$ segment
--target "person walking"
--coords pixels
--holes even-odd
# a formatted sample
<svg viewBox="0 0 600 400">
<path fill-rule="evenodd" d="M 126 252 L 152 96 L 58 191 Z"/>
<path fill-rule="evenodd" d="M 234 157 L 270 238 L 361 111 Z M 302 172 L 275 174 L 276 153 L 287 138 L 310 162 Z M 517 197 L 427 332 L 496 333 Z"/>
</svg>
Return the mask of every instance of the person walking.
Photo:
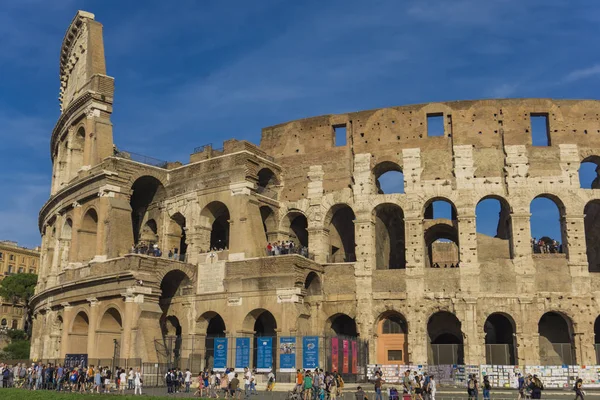
<svg viewBox="0 0 600 400">
<path fill-rule="evenodd" d="M 541 399 L 541 393 L 544 389 L 543 383 L 541 381 L 537 376 L 538 375 L 533 375 L 533 377 L 530 384 L 531 394 L 531 398 L 534 399 Z"/>
<path fill-rule="evenodd" d="M 486 375 L 483 380 L 483 396 L 484 400 L 489 400 L 490 398 L 490 396 L 491 384 L 490 384 L 488 376 Z"/>
<path fill-rule="evenodd" d="M 382 393 L 382 388 L 384 381 L 381 376 L 381 372 L 377 372 L 375 381 L 374 385 L 375 393 L 375 400 L 383 400 Z"/>
<path fill-rule="evenodd" d="M 576 392 L 575 400 L 582 399 L 580 400 L 584 400 L 584 394 L 585 394 L 582 387 L 583 382 L 581 378 L 578 378 L 576 381 L 574 388 L 575 394 Z"/>
<path fill-rule="evenodd" d="M 436 382 L 433 375 L 430 376 L 429 387 L 429 400 L 435 400 L 435 396 L 437 388 L 436 386 Z"/>
</svg>

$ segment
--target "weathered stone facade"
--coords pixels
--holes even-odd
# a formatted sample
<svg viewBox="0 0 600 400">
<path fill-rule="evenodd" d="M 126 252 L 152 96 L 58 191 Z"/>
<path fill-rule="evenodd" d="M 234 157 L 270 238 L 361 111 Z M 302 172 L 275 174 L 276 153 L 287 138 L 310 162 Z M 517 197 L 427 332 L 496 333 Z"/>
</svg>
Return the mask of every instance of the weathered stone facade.
<svg viewBox="0 0 600 400">
<path fill-rule="evenodd" d="M 505 362 L 534 365 L 564 363 L 596 364 L 595 323 L 600 311 L 596 286 L 600 281 L 595 256 L 597 249 L 599 189 L 580 189 L 578 171 L 581 161 L 596 161 L 600 151 L 600 101 L 533 99 L 464 101 L 424 104 L 302 119 L 263 129 L 260 147 L 244 141 L 228 140 L 220 151 L 207 146 L 191 155 L 190 163 L 153 166 L 138 162 L 113 149 L 111 122 L 113 79 L 105 75 L 101 28 L 91 14 L 79 12 L 67 33 L 61 54 L 62 114 L 52 134 L 53 194 L 41 210 L 42 258 L 39 286 L 33 304 L 35 316 L 32 357 L 57 358 L 69 353 L 86 353 L 95 358 L 112 358 L 114 338 L 120 343 L 120 357 L 157 361 L 155 341 L 173 333 L 194 339 L 196 352 L 204 353 L 207 335 L 348 335 L 368 339 L 370 363 L 429 363 L 441 360 L 432 355 L 437 344 L 457 343 L 460 361 L 470 364 L 486 363 L 486 343 L 508 345 L 511 355 Z M 540 196 L 552 199 L 560 208 L 563 253 L 533 255 L 530 228 L 530 202 Z M 485 198 L 498 199 L 502 205 L 498 235 L 494 238 L 476 232 L 476 205 Z M 265 257 L 266 243 L 292 239 L 298 246 L 307 245 L 310 258 L 297 255 Z M 144 241 L 157 244 L 162 250 L 177 249 L 183 261 L 129 254 L 132 244 Z M 378 188 L 378 177 L 389 170 L 404 172 L 404 194 L 382 194 Z M 540 115 L 548 117 L 548 146 L 532 146 L 530 117 Z M 433 219 L 431 204 L 438 199 L 451 203 L 453 211 L 450 219 Z M 444 120 L 443 136 L 428 137 L 427 117 L 442 115 Z M 460 268 L 431 268 L 433 257 L 441 254 Z M 346 144 L 335 146 L 335 129 L 346 128 Z M 555 350 L 557 343 L 572 345 L 571 359 Z M 208 253 L 213 246 L 227 249 Z"/>
</svg>

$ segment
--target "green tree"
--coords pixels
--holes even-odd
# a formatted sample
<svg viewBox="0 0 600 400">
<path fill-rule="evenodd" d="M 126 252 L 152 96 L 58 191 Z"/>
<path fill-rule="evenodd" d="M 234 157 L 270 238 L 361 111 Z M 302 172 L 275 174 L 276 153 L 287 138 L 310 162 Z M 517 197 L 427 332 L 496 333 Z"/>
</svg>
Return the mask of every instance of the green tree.
<svg viewBox="0 0 600 400">
<path fill-rule="evenodd" d="M 29 334 L 31 323 L 31 320 L 29 306 L 29 301 L 34 293 L 38 278 L 36 274 L 20 273 L 19 274 L 11 275 L 3 279 L 0 283 L 0 296 L 15 305 L 23 305 L 25 309 L 24 315 L 25 329 Z"/>
<path fill-rule="evenodd" d="M 2 354 L 6 359 L 18 360 L 29 359 L 30 353 L 30 340 L 13 340 L 3 349 Z"/>
</svg>

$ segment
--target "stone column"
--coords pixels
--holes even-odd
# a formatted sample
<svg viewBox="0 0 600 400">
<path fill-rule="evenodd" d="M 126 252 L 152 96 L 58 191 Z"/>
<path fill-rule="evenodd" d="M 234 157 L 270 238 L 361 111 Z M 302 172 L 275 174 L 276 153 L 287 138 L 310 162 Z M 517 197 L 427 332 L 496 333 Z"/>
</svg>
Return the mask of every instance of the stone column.
<svg viewBox="0 0 600 400">
<path fill-rule="evenodd" d="M 477 298 L 464 298 L 464 304 L 461 304 L 461 310 L 457 310 L 460 314 L 459 320 L 461 321 L 461 329 L 464 335 L 464 354 L 465 364 L 485 364 L 485 353 L 484 340 L 482 332 L 479 332 L 479 326 L 477 320 Z"/>
<path fill-rule="evenodd" d="M 307 230 L 309 234 L 309 253 L 314 256 L 317 263 L 328 263 L 329 247 L 329 230 L 321 228 L 313 227 L 315 228 L 308 228 Z"/>
<path fill-rule="evenodd" d="M 577 365 L 596 365 L 596 356 L 594 343 L 595 335 L 593 323 L 588 323 L 586 324 L 580 323 L 575 327 L 574 338 L 574 353 L 576 358 L 575 363 Z"/>
<path fill-rule="evenodd" d="M 356 248 L 355 246 L 356 260 L 355 264 L 356 296 L 357 305 L 356 314 L 356 318 L 357 328 L 360 336 L 364 338 L 369 338 L 372 334 L 373 317 L 372 314 L 373 295 L 372 278 L 372 267 L 374 264 L 373 260 L 375 255 L 375 224 L 371 212 L 359 212 L 354 222 Z"/>
<path fill-rule="evenodd" d="M 517 276 L 517 293 L 533 293 L 536 291 L 535 286 L 535 275 L 536 271 L 532 256 L 533 250 L 531 244 L 530 218 L 531 214 L 527 211 L 523 210 L 515 210 L 511 215 L 512 238 L 513 256 L 513 262 L 515 266 L 515 272 Z"/>
<path fill-rule="evenodd" d="M 324 172 L 321 165 L 314 165 L 309 167 L 308 178 L 309 180 L 307 190 L 308 190 L 307 197 L 309 201 L 310 212 L 307 213 L 308 225 L 307 230 L 309 234 L 309 253 L 315 256 L 315 261 L 319 263 L 326 263 L 328 258 L 329 250 L 329 232 L 323 225 L 322 198 L 323 198 L 323 182 Z"/>
<path fill-rule="evenodd" d="M 539 365 L 540 361 L 539 350 L 538 320 L 532 320 L 529 316 L 536 307 L 530 299 L 524 298 L 519 299 L 520 307 L 520 323 L 517 323 L 516 331 L 517 357 L 517 361 L 519 365 Z"/>
<path fill-rule="evenodd" d="M 584 214 L 569 214 L 560 219 L 564 228 L 563 238 L 566 242 L 566 247 L 563 242 L 563 250 L 567 255 L 568 262 L 570 273 L 572 280 L 572 294 L 582 294 L 589 293 L 591 289 L 591 285 L 586 250 L 587 252 L 584 219 Z"/>
<path fill-rule="evenodd" d="M 92 358 L 96 357 L 96 332 L 98 324 L 99 315 L 99 308 L 100 302 L 95 298 L 89 298 L 86 300 L 90 303 L 89 324 L 88 331 L 87 346 L 88 358 Z"/>
<path fill-rule="evenodd" d="M 478 260 L 477 249 L 476 215 L 472 213 L 473 209 L 469 208 L 468 210 L 458 210 L 459 257 L 460 263 L 460 287 L 463 292 L 479 292 L 480 288 L 479 281 L 479 273 L 480 273 Z"/>
<path fill-rule="evenodd" d="M 134 296 L 129 293 L 124 293 L 123 296 L 125 301 L 124 308 L 124 313 L 122 321 L 122 333 L 120 347 L 120 357 L 125 359 L 132 358 L 131 355 L 133 353 L 132 344 L 132 329 L 136 316 L 136 307 L 134 303 Z"/>
<path fill-rule="evenodd" d="M 405 237 L 406 259 L 406 289 L 408 298 L 421 297 L 424 290 L 425 256 L 425 247 L 424 238 L 423 219 L 421 215 L 413 212 L 405 216 Z"/>
<path fill-rule="evenodd" d="M 60 354 L 60 358 L 64 359 L 64 358 L 68 351 L 69 335 L 69 331 L 74 318 L 73 311 L 73 307 L 68 304 L 70 303 L 62 303 L 63 311 L 63 316 L 62 314 L 63 322 L 62 336 L 61 343 Z"/>
</svg>

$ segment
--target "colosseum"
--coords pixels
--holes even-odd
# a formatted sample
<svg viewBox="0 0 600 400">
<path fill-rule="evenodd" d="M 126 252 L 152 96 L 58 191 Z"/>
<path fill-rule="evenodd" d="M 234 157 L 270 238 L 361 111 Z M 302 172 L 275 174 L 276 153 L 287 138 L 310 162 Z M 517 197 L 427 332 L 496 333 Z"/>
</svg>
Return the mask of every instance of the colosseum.
<svg viewBox="0 0 600 400">
<path fill-rule="evenodd" d="M 38 215 L 43 247 L 39 282 L 32 304 L 34 314 L 32 359 L 61 359 L 70 354 L 85 354 L 92 360 L 136 359 L 141 363 L 180 363 L 194 368 L 249 365 L 284 370 L 314 364 L 352 376 L 363 373 L 367 364 L 414 364 L 595 365 L 599 330 L 600 272 L 600 190 L 580 187 L 579 172 L 582 162 L 600 163 L 600 101 L 588 100 L 510 99 L 430 103 L 307 118 L 263 128 L 259 145 L 233 139 L 225 140 L 221 149 L 208 145 L 194 149 L 188 162 L 162 162 L 117 149 L 113 143 L 112 124 L 114 82 L 106 70 L 101 24 L 90 13 L 79 11 L 69 26 L 60 51 L 60 116 L 51 135 L 52 194 Z M 530 204 L 539 197 L 554 202 L 560 215 L 560 246 L 540 253 L 532 242 Z M 496 235 L 478 233 L 477 205 L 488 199 L 499 203 Z M 393 170 L 401 176 L 396 193 L 384 193 L 379 178 Z M 543 143 L 532 142 L 532 121 L 540 117 L 545 124 Z M 434 202 L 447 204 L 451 212 L 442 217 L 436 214 Z M 281 351 L 286 343 L 292 356 L 283 363 Z"/>
</svg>

